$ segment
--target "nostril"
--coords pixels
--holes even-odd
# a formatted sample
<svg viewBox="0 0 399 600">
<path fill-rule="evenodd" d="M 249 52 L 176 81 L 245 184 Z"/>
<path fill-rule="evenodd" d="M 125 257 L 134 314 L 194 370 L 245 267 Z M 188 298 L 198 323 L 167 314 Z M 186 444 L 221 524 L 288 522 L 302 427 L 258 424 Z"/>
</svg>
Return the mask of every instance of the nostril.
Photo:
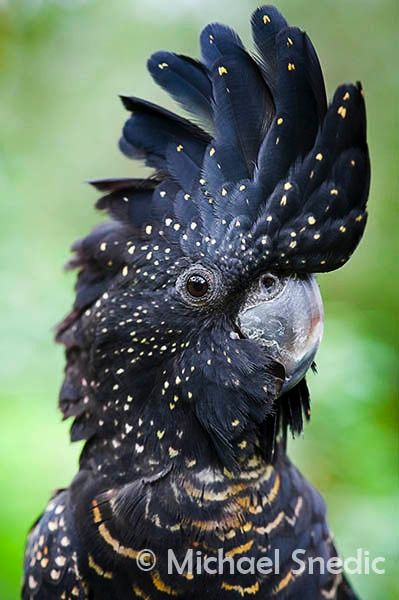
<svg viewBox="0 0 399 600">
<path fill-rule="evenodd" d="M 263 275 L 260 282 L 262 287 L 268 291 L 268 292 L 272 291 L 277 284 L 278 280 L 275 276 L 269 273 L 264 275 Z"/>
<path fill-rule="evenodd" d="M 271 273 L 266 273 L 262 275 L 259 281 L 261 291 L 267 294 L 268 297 L 272 297 L 279 290 L 280 286 L 280 279 Z"/>
</svg>

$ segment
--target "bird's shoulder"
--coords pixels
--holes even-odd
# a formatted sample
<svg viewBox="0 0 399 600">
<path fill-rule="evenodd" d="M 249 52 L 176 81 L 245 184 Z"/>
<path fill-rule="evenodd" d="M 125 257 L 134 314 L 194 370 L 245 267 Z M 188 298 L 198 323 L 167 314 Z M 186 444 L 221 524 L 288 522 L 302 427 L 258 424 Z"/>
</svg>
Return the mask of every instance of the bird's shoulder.
<svg viewBox="0 0 399 600">
<path fill-rule="evenodd" d="M 69 494 L 67 490 L 58 490 L 51 499 L 43 513 L 34 524 L 30 532 L 25 550 L 23 587 L 22 596 L 23 600 L 32 600 L 36 598 L 42 600 L 49 600 L 57 598 L 65 600 L 87 600 L 87 589 L 79 571 L 77 539 L 69 507 Z"/>
</svg>

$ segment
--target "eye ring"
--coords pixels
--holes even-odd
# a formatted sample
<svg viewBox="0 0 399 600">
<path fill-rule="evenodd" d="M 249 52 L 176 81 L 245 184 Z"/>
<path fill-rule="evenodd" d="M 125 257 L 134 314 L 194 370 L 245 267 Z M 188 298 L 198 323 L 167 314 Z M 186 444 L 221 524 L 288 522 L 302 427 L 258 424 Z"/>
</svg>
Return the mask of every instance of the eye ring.
<svg viewBox="0 0 399 600">
<path fill-rule="evenodd" d="M 185 302 L 191 305 L 205 305 L 216 299 L 218 292 L 218 281 L 216 275 L 212 270 L 205 267 L 202 265 L 198 264 L 192 266 L 180 275 L 176 283 L 176 287 Z"/>
</svg>

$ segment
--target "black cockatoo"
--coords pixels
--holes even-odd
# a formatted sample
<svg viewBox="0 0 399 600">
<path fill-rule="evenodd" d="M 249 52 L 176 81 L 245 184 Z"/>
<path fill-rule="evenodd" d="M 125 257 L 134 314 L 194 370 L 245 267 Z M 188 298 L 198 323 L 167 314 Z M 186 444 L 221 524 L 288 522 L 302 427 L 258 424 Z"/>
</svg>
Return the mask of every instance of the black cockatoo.
<svg viewBox="0 0 399 600">
<path fill-rule="evenodd" d="M 73 418 L 71 440 L 85 440 L 78 472 L 68 489 L 57 491 L 28 537 L 22 598 L 120 600 L 283 598 L 317 599 L 355 598 L 343 574 L 308 570 L 309 559 L 337 556 L 325 516 L 325 506 L 319 495 L 290 462 L 286 453 L 286 432 L 300 433 L 310 411 L 305 375 L 312 364 L 322 334 L 323 308 L 314 273 L 336 270 L 350 258 L 364 231 L 370 177 L 364 99 L 360 84 L 339 86 L 329 107 L 318 57 L 306 33 L 289 25 L 275 8 L 268 6 L 257 9 L 251 19 L 256 52 L 249 55 L 236 32 L 221 24 L 210 24 L 201 32 L 201 61 L 169 52 L 156 52 L 147 63 L 153 79 L 194 116 L 193 122 L 137 97 L 121 97 L 129 115 L 119 145 L 126 156 L 144 161 L 154 172 L 148 179 L 109 179 L 92 182 L 104 194 L 96 204 L 111 217 L 75 245 L 71 266 L 79 269 L 74 309 L 58 328 L 58 339 L 66 348 L 67 365 L 59 402 L 63 414 Z M 246 558 L 246 568 L 224 564 L 217 574 L 198 567 L 197 557 L 221 558 L 231 561 Z M 252 566 L 266 556 L 274 563 L 271 572 Z M 302 569 L 293 555 L 301 549 Z"/>
</svg>

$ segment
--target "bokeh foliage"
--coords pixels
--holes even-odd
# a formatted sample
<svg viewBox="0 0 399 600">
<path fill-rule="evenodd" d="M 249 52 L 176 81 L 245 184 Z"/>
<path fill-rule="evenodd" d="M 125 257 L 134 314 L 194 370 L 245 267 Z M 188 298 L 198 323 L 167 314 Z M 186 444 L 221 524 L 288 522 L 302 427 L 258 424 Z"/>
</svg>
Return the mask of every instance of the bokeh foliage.
<svg viewBox="0 0 399 600">
<path fill-rule="evenodd" d="M 245 41 L 249 39 L 248 17 L 258 3 L 252 0 L 169 0 L 127 0 L 116 2 L 73 0 L 0 0 L 0 243 L 2 291 L 0 298 L 1 379 L 0 404 L 0 599 L 12 600 L 18 597 L 24 539 L 28 527 L 43 508 L 53 488 L 67 485 L 75 471 L 80 447 L 69 445 L 67 424 L 61 422 L 55 405 L 63 366 L 62 350 L 53 345 L 51 327 L 67 312 L 72 300 L 73 275 L 64 275 L 60 267 L 68 257 L 68 246 L 99 220 L 92 207 L 95 194 L 81 182 L 94 177 L 143 174 L 144 169 L 119 155 L 115 144 L 125 115 L 116 93 L 134 94 L 172 105 L 146 75 L 145 60 L 156 49 L 171 49 L 188 54 L 196 54 L 199 29 L 210 20 L 222 20 L 239 29 Z M 397 4 L 388 0 L 283 0 L 277 4 L 289 20 L 307 30 L 320 53 L 330 96 L 337 83 L 359 79 L 365 85 L 373 172 L 369 222 L 364 241 L 350 263 L 338 272 L 320 277 L 326 312 L 325 338 L 318 356 L 319 376 L 309 376 L 313 400 L 313 417 L 303 439 L 291 443 L 291 455 L 326 498 L 332 528 L 343 556 L 354 555 L 358 547 L 368 550 L 372 556 L 385 555 L 387 574 L 351 577 L 364 599 L 396 598 L 394 567 L 398 554 L 394 535 L 398 484 L 396 470 L 398 431 L 394 386 L 395 338 L 397 331 L 393 318 L 397 293 L 397 186 L 397 113 L 398 69 L 394 63 Z"/>
</svg>

